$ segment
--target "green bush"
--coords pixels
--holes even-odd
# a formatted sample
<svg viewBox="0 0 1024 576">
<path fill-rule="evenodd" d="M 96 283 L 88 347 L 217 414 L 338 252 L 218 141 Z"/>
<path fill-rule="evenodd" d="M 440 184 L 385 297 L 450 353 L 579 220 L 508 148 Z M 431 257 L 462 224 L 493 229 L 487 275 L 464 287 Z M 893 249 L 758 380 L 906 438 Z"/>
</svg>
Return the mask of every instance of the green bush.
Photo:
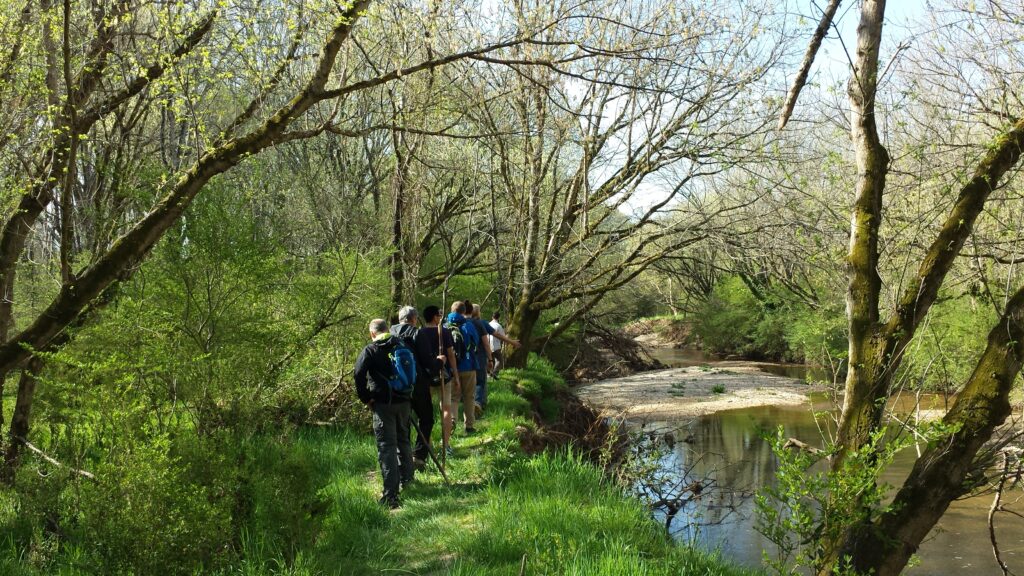
<svg viewBox="0 0 1024 576">
<path fill-rule="evenodd" d="M 550 361 L 535 354 L 531 354 L 528 359 L 527 367 L 523 369 L 506 369 L 502 371 L 502 379 L 514 383 L 514 389 L 516 393 L 526 399 L 535 406 L 543 418 L 550 420 L 556 418 L 560 412 L 561 406 L 560 396 L 565 392 L 567 386 L 564 380 Z"/>
<path fill-rule="evenodd" d="M 932 308 L 926 320 L 907 349 L 897 382 L 909 385 L 910 389 L 920 389 L 939 392 L 953 392 L 965 383 L 985 347 L 988 333 L 997 320 L 993 308 L 969 296 L 938 301 Z"/>
<path fill-rule="evenodd" d="M 231 557 L 231 517 L 230 500 L 220 489 L 224 486 L 204 486 L 193 481 L 180 461 L 170 456 L 166 441 L 153 441 L 127 453 L 103 460 L 94 468 L 100 482 L 82 482 L 62 494 L 71 517 L 65 519 L 67 545 L 78 550 L 98 570 L 111 573 L 168 574 L 188 574 L 222 565 Z"/>
</svg>

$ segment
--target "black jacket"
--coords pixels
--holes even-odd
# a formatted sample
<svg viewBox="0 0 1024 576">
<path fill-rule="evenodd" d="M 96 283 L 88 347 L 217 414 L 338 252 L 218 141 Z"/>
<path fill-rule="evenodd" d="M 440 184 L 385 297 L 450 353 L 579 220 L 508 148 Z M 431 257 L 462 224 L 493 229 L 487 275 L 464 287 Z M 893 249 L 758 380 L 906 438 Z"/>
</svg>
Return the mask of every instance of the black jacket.
<svg viewBox="0 0 1024 576">
<path fill-rule="evenodd" d="M 371 401 L 390 404 L 410 401 L 409 397 L 393 393 L 387 382 L 387 376 L 393 373 L 394 368 L 388 355 L 397 347 L 402 345 L 401 340 L 389 334 L 387 338 L 376 340 L 367 345 L 360 354 L 355 363 L 354 378 L 357 395 L 362 403 L 367 404 Z"/>
<path fill-rule="evenodd" d="M 409 324 L 396 324 L 391 326 L 389 330 L 392 335 L 400 338 L 407 347 L 411 350 L 415 350 L 415 338 L 418 332 L 418 328 Z"/>
</svg>

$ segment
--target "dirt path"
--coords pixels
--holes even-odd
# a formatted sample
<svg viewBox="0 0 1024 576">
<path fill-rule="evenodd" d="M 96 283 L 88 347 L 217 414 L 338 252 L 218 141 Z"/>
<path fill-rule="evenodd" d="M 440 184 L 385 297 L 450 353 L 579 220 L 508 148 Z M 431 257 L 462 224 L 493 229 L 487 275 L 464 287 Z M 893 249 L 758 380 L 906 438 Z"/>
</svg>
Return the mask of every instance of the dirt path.
<svg viewBox="0 0 1024 576">
<path fill-rule="evenodd" d="M 582 399 L 606 415 L 620 415 L 633 420 L 661 420 L 698 416 L 726 410 L 759 406 L 807 404 L 809 400 L 808 394 L 819 389 L 799 380 L 772 375 L 758 370 L 755 363 L 730 362 L 712 367 L 688 367 L 642 373 L 581 386 L 576 392 Z"/>
</svg>

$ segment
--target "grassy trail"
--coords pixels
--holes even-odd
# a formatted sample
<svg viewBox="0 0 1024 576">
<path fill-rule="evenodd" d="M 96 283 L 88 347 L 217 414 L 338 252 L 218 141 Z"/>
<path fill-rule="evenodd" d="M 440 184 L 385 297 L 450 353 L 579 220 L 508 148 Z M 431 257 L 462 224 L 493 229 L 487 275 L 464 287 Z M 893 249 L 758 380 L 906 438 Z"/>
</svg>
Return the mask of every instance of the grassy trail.
<svg viewBox="0 0 1024 576">
<path fill-rule="evenodd" d="M 380 489 L 375 446 L 370 435 L 349 430 L 312 430 L 299 436 L 296 447 L 314 457 L 330 479 L 322 491 L 330 505 L 314 543 L 284 563 L 278 554 L 266 555 L 251 547 L 236 574 L 519 574 L 522 560 L 526 555 L 526 574 L 577 575 L 747 575 L 706 554 L 675 545 L 639 502 L 625 497 L 592 466 L 568 454 L 525 457 L 514 437 L 515 425 L 529 425 L 530 403 L 509 388 L 513 380 L 519 389 L 543 393 L 561 384 L 556 375 L 541 362 L 524 371 L 507 371 L 491 390 L 489 410 L 472 438 L 457 432 L 454 437 L 455 457 L 448 460 L 452 487 L 446 487 L 431 465 L 402 496 L 404 508 L 391 512 L 376 504 Z"/>
</svg>

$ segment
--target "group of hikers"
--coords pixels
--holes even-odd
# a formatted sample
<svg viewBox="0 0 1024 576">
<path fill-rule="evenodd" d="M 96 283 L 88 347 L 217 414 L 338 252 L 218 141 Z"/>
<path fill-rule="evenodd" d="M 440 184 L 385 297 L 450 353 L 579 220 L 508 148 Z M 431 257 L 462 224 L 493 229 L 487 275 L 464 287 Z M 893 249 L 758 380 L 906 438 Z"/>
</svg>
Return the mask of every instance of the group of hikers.
<svg viewBox="0 0 1024 576">
<path fill-rule="evenodd" d="M 383 319 L 374 319 L 369 324 L 370 343 L 364 348 L 354 364 L 354 383 L 359 400 L 371 409 L 384 492 L 379 502 L 392 509 L 400 507 L 399 491 L 413 481 L 416 470 L 424 470 L 429 456 L 444 470 L 432 448 L 431 437 L 435 421 L 434 406 L 440 406 L 443 458 L 452 454 L 450 442 L 461 402 L 463 409 L 464 432 L 468 435 L 475 433 L 476 419 L 482 417 L 487 407 L 487 379 L 496 379 L 503 362 L 502 345 L 519 346 L 519 341 L 507 337 L 500 321 L 500 313 L 495 312 L 490 323 L 481 320 L 481 307 L 466 299 L 452 304 L 450 313 L 442 318 L 442 311 L 435 305 L 425 307 L 421 316 L 413 306 L 403 306 L 398 313 L 398 323 L 391 326 Z M 415 449 L 410 440 L 410 422 L 416 433 Z"/>
</svg>

